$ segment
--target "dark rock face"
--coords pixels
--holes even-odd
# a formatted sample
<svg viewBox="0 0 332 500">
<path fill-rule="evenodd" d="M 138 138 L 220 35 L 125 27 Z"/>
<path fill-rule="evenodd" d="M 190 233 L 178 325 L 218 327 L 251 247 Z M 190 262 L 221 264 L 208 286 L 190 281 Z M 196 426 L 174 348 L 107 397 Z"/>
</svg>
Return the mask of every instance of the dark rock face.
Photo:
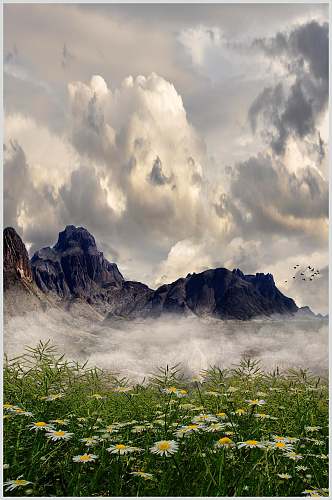
<svg viewBox="0 0 332 500">
<path fill-rule="evenodd" d="M 4 283 L 4 288 L 7 289 L 11 284 L 18 280 L 22 280 L 28 283 L 31 283 L 33 279 L 27 250 L 22 240 L 13 228 L 8 227 L 4 229 L 3 236 L 3 261 Z"/>
<path fill-rule="evenodd" d="M 189 275 L 169 285 L 164 285 L 156 290 L 147 303 L 143 311 L 144 315 L 160 316 L 162 313 L 187 314 L 191 312 L 199 316 L 213 316 L 223 319 L 237 319 L 246 320 L 259 316 L 270 316 L 274 314 L 292 314 L 297 312 L 298 308 L 293 300 L 284 296 L 276 287 L 272 275 L 259 273 L 255 275 L 245 275 L 239 270 L 230 271 L 224 268 L 218 268 L 205 271 L 201 273 Z"/>
<path fill-rule="evenodd" d="M 34 278 L 39 288 L 45 292 L 51 291 L 64 298 L 76 297 L 83 298 L 90 302 L 99 298 L 101 288 L 116 287 L 121 287 L 124 280 L 116 265 L 107 261 L 104 257 L 102 252 L 98 251 L 94 237 L 83 227 L 68 226 L 59 235 L 58 241 L 53 248 L 47 247 L 42 249 L 35 253 L 31 260 L 31 266 Z"/>
</svg>

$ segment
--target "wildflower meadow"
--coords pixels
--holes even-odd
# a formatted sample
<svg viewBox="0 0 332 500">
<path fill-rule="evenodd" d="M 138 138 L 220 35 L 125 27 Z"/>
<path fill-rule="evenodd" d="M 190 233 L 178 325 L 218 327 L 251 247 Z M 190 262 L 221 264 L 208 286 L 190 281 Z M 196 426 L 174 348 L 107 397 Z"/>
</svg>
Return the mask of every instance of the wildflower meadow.
<svg viewBox="0 0 332 500">
<path fill-rule="evenodd" d="M 257 360 L 245 359 L 231 369 L 212 367 L 193 378 L 182 373 L 180 366 L 160 368 L 146 380 L 134 384 L 119 375 L 65 360 L 49 343 L 40 343 L 36 348 L 28 348 L 23 356 L 4 362 L 4 496 L 328 496 L 328 394 L 327 381 L 304 370 L 273 371 L 269 373 L 262 370 Z"/>
</svg>

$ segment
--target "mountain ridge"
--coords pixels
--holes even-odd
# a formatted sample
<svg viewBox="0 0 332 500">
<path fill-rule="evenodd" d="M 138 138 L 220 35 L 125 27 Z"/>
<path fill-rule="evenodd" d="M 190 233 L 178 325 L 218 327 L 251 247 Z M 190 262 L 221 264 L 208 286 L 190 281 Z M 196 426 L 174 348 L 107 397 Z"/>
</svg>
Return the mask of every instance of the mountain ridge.
<svg viewBox="0 0 332 500">
<path fill-rule="evenodd" d="M 125 280 L 115 263 L 110 263 L 98 249 L 93 235 L 84 228 L 68 225 L 59 235 L 57 243 L 52 247 L 45 247 L 35 252 L 30 261 L 27 261 L 27 253 L 24 243 L 13 228 L 5 228 L 4 233 L 4 273 L 14 273 L 18 282 L 26 280 L 45 297 L 56 297 L 57 301 L 64 304 L 74 300 L 84 301 L 109 320 L 116 317 L 128 319 L 151 317 L 155 318 L 165 314 L 208 316 L 224 319 L 234 319 L 247 320 L 262 316 L 269 317 L 275 315 L 293 315 L 301 310 L 292 299 L 283 295 L 277 287 L 271 274 L 258 273 L 246 275 L 239 269 L 229 270 L 223 267 L 190 274 L 171 283 L 162 285 L 155 290 L 140 282 Z M 15 240 L 15 248 L 11 250 L 11 242 Z M 313 315 L 309 308 L 305 308 L 307 313 Z M 7 239 L 9 233 L 12 240 Z"/>
</svg>

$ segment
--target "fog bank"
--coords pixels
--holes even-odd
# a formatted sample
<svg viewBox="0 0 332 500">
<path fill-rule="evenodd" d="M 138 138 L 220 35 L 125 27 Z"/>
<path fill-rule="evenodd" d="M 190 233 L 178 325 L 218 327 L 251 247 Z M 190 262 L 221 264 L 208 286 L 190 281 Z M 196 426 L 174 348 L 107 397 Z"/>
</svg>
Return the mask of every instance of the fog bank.
<svg viewBox="0 0 332 500">
<path fill-rule="evenodd" d="M 328 368 L 328 322 L 324 320 L 294 319 L 280 320 L 222 321 L 211 319 L 169 317 L 161 319 L 130 322 L 117 322 L 111 325 L 90 322 L 87 318 L 73 318 L 69 313 L 56 309 L 9 319 L 5 325 L 4 351 L 11 357 L 22 353 L 25 346 L 35 346 L 39 340 L 49 340 L 58 347 L 59 353 L 65 353 L 67 358 L 82 361 L 89 360 L 89 365 L 93 365 L 125 374 L 132 379 L 139 380 L 153 372 L 157 367 L 181 363 L 187 372 L 194 373 L 213 365 L 223 368 L 239 362 L 245 356 L 260 358 L 265 369 L 296 367 L 307 368 L 316 373 L 324 373 Z"/>
</svg>

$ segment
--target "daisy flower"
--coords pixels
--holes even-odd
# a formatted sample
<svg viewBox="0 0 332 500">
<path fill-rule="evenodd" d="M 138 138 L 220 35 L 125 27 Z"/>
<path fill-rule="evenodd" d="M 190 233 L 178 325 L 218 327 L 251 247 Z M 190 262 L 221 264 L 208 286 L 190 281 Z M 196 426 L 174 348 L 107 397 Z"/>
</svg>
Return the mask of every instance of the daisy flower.
<svg viewBox="0 0 332 500">
<path fill-rule="evenodd" d="M 249 405 L 256 406 L 261 406 L 267 403 L 266 402 L 266 401 L 262 399 L 261 400 L 257 399 L 252 399 L 254 400 L 245 400 Z"/>
<path fill-rule="evenodd" d="M 235 411 L 234 413 L 239 416 L 241 416 L 245 414 L 246 412 L 246 410 L 242 408 L 240 408 L 236 410 Z"/>
<path fill-rule="evenodd" d="M 55 423 L 61 425 L 68 425 L 69 421 L 68 419 L 53 419 L 55 420 L 50 420 L 51 423 Z"/>
<path fill-rule="evenodd" d="M 274 442 L 269 442 L 268 445 L 275 449 L 278 449 L 282 451 L 292 451 L 293 449 L 292 445 L 283 441 L 278 441 Z"/>
<path fill-rule="evenodd" d="M 134 476 L 143 478 L 145 480 L 152 480 L 153 478 L 153 474 L 144 472 L 145 471 L 134 471 L 130 473 L 130 474 Z"/>
<path fill-rule="evenodd" d="M 86 454 L 74 456 L 72 460 L 75 462 L 79 462 L 83 463 L 88 462 L 93 462 L 99 457 L 96 455 L 90 454 L 84 453 Z"/>
<path fill-rule="evenodd" d="M 303 459 L 303 456 L 299 454 L 298 454 L 295 452 L 291 451 L 286 453 L 285 454 L 286 457 L 291 459 L 295 461 L 298 461 Z"/>
<path fill-rule="evenodd" d="M 194 423 L 196 423 L 209 422 L 207 423 L 214 422 L 218 422 L 218 420 L 214 415 L 208 414 L 200 414 L 192 419 L 193 424 Z"/>
<path fill-rule="evenodd" d="M 13 480 L 9 480 L 3 483 L 4 487 L 5 485 L 6 487 L 5 491 L 11 491 L 19 487 L 23 487 L 29 484 L 34 484 L 30 481 L 29 481 L 22 479 L 21 480 L 22 476 L 19 476 L 17 479 Z"/>
<path fill-rule="evenodd" d="M 29 427 L 30 430 L 36 430 L 34 431 L 43 430 L 51 430 L 53 426 L 43 421 L 39 421 L 37 422 L 33 422 Z"/>
<path fill-rule="evenodd" d="M 168 456 L 173 454 L 178 451 L 178 444 L 176 441 L 172 440 L 162 440 L 164 441 L 159 441 L 154 443 L 154 444 L 150 449 L 151 452 L 158 455 L 163 456 Z"/>
<path fill-rule="evenodd" d="M 227 418 L 227 414 L 224 412 L 220 412 L 216 413 L 216 415 L 218 418 L 225 419 Z"/>
<path fill-rule="evenodd" d="M 292 478 L 292 476 L 286 473 L 279 473 L 277 474 L 279 478 L 288 480 Z"/>
<path fill-rule="evenodd" d="M 4 403 L 3 405 L 3 409 L 6 410 L 11 410 L 17 408 L 15 405 L 8 403 Z"/>
<path fill-rule="evenodd" d="M 67 441 L 75 434 L 62 430 L 50 430 L 46 433 L 46 437 L 52 441 L 64 440 Z"/>
<path fill-rule="evenodd" d="M 93 436 L 89 437 L 80 439 L 81 442 L 85 443 L 86 446 L 92 446 L 98 444 L 99 440 L 99 437 L 97 436 Z"/>
<path fill-rule="evenodd" d="M 300 438 L 298 438 L 287 436 L 285 439 L 286 442 L 290 443 L 294 443 L 300 440 L 298 439 Z"/>
<path fill-rule="evenodd" d="M 225 448 L 234 447 L 235 445 L 235 443 L 228 437 L 222 437 L 224 438 L 220 438 L 215 444 L 215 447 L 218 448 Z"/>
<path fill-rule="evenodd" d="M 316 432 L 322 429 L 321 428 L 320 426 L 306 426 L 305 429 L 306 432 Z"/>
<path fill-rule="evenodd" d="M 47 396 L 44 396 L 39 399 L 43 400 L 48 401 L 53 401 L 64 397 L 64 394 L 62 393 L 58 393 L 56 394 L 51 394 Z"/>
<path fill-rule="evenodd" d="M 286 442 L 286 437 L 277 435 L 273 435 L 272 438 L 274 441 L 281 442 Z"/>
<path fill-rule="evenodd" d="M 112 433 L 118 433 L 119 431 L 118 427 L 114 425 L 110 425 L 106 426 L 105 430 L 106 432 L 111 434 Z"/>
<path fill-rule="evenodd" d="M 239 448 L 245 447 L 248 448 L 263 448 L 265 447 L 264 443 L 261 442 L 256 440 L 248 440 L 246 441 L 237 443 Z"/>
<path fill-rule="evenodd" d="M 198 432 L 200 430 L 204 428 L 204 426 L 203 425 L 195 424 L 191 424 L 189 425 L 185 425 L 179 428 L 175 433 L 176 436 L 179 437 L 183 437 L 183 436 L 194 432 Z"/>
<path fill-rule="evenodd" d="M 179 389 L 176 393 L 177 397 L 179 398 L 188 397 L 188 392 L 184 389 Z"/>
<path fill-rule="evenodd" d="M 147 428 L 146 426 L 142 425 L 138 426 L 134 426 L 131 430 L 132 433 L 136 433 L 136 434 L 144 432 Z"/>
<path fill-rule="evenodd" d="M 298 471 L 304 471 L 308 470 L 308 467 L 301 465 L 297 466 L 295 466 L 295 469 Z"/>
<path fill-rule="evenodd" d="M 14 413 L 18 415 L 28 416 L 32 417 L 33 415 L 32 413 L 24 410 L 21 408 L 15 407 L 9 411 L 11 411 L 11 413 Z"/>
<path fill-rule="evenodd" d="M 205 431 L 208 432 L 217 432 L 221 431 L 225 429 L 225 425 L 221 423 L 212 423 L 207 427 L 206 426 Z"/>
<path fill-rule="evenodd" d="M 115 454 L 124 455 L 135 452 L 136 451 L 141 451 L 141 449 L 136 447 L 129 446 L 121 443 L 117 443 L 119 444 L 112 445 L 108 448 L 107 449 L 111 454 Z"/>
</svg>

